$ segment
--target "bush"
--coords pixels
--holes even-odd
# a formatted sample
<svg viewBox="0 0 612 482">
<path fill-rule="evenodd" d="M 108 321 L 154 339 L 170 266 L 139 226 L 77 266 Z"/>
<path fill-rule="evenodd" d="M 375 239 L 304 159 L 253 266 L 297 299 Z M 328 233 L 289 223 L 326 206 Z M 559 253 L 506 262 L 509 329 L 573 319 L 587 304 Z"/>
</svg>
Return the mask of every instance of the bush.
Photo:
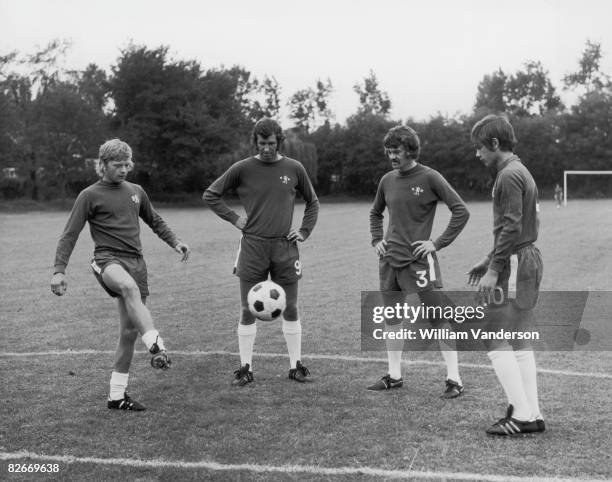
<svg viewBox="0 0 612 482">
<path fill-rule="evenodd" d="M 21 179 L 15 178 L 5 178 L 0 180 L 0 193 L 3 199 L 16 199 L 25 196 L 25 187 L 24 183 Z"/>
</svg>

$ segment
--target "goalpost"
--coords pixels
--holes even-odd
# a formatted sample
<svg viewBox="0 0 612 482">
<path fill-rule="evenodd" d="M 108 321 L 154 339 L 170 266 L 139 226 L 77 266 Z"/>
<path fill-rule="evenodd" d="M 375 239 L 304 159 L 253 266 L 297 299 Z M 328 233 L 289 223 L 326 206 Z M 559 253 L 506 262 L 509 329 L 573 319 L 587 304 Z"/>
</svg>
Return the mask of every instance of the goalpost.
<svg viewBox="0 0 612 482">
<path fill-rule="evenodd" d="M 564 173 L 563 197 L 563 205 L 566 206 L 567 204 L 567 176 L 570 175 L 612 175 L 612 171 L 607 171 L 585 170 L 565 170 Z"/>
</svg>

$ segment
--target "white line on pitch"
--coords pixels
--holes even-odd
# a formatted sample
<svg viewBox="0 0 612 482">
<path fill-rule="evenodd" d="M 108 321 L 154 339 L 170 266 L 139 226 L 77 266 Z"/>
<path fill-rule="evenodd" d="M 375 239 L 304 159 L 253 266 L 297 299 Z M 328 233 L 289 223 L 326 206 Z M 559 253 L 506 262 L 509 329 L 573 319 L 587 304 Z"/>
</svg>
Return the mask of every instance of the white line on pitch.
<svg viewBox="0 0 612 482">
<path fill-rule="evenodd" d="M 373 467 L 324 467 L 313 465 L 284 465 L 244 464 L 225 464 L 212 461 L 201 461 L 191 462 L 176 460 L 163 460 L 155 459 L 151 460 L 119 458 L 78 457 L 74 456 L 37 454 L 25 451 L 10 453 L 0 451 L 0 460 L 28 459 L 70 464 L 81 463 L 122 466 L 141 468 L 154 468 L 201 469 L 215 471 L 241 471 L 263 473 L 275 473 L 290 474 L 305 473 L 317 475 L 365 475 L 392 478 L 433 479 L 443 479 L 495 482 L 525 482 L 534 480 L 533 476 L 526 477 L 503 475 L 456 472 L 444 472 L 382 469 Z M 537 477 L 538 482 L 573 482 L 583 481 L 599 482 L 603 479 L 588 479 Z"/>
<path fill-rule="evenodd" d="M 21 357 L 81 355 L 112 355 L 116 352 L 109 350 L 96 350 L 86 349 L 84 350 L 66 350 L 31 352 L 0 352 L 0 357 Z M 311 354 L 309 355 L 304 355 L 303 359 L 347 361 L 352 362 L 366 363 L 370 362 L 387 363 L 387 358 L 362 357 L 343 355 Z M 570 376 L 605 379 L 612 379 L 612 374 L 595 372 L 582 372 L 541 368 L 536 369 L 540 373 L 564 376 Z M 226 351 L 173 351 L 169 353 L 184 356 L 232 356 L 239 357 L 239 353 Z M 426 360 L 402 360 L 402 364 L 413 365 L 421 365 L 444 366 L 444 362 L 438 362 Z M 284 353 L 255 353 L 254 357 L 271 358 L 281 358 L 289 356 Z M 467 363 L 460 363 L 460 367 L 491 370 L 491 365 Z M 136 353 L 146 353 L 143 350 Z"/>
</svg>

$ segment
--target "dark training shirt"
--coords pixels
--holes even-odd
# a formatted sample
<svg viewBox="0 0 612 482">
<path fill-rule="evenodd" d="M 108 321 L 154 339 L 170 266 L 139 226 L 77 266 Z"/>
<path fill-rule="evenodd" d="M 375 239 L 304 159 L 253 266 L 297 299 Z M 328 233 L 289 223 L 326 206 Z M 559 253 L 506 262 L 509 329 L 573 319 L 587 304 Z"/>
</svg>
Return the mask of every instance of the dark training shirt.
<svg viewBox="0 0 612 482">
<path fill-rule="evenodd" d="M 102 252 L 135 257 L 142 256 L 139 216 L 164 241 L 174 248 L 178 242 L 173 232 L 153 208 L 147 195 L 141 186 L 126 181 L 116 184 L 100 180 L 82 191 L 76 200 L 58 244 L 55 260 L 55 272 L 64 272 L 79 235 L 86 221 L 89 222 L 91 236 L 95 244 L 94 255 Z"/>
<path fill-rule="evenodd" d="M 512 254 L 516 252 L 523 247 L 535 242 L 538 236 L 539 222 L 537 210 L 538 206 L 538 191 L 534 180 L 530 173 L 517 156 L 512 156 L 499 167 L 492 193 L 493 201 L 493 221 L 494 247 L 490 255 L 490 262 L 489 266 L 493 271 L 501 272 Z"/>
<path fill-rule="evenodd" d="M 370 212 L 370 229 L 373 247 L 383 239 L 383 213 L 386 207 L 389 212 L 389 224 L 384 238 L 387 242 L 385 259 L 392 267 L 401 268 L 415 261 L 412 243 L 419 240 L 429 240 L 438 201 L 443 201 L 453 213 L 446 229 L 434 242 L 437 251 L 446 247 L 458 236 L 468 221 L 469 213 L 465 204 L 456 192 L 439 172 L 418 163 L 415 167 L 404 173 L 394 170 L 385 174 L 380 181 L 374 202 Z"/>
<path fill-rule="evenodd" d="M 317 220 L 319 205 L 317 197 L 303 165 L 294 159 L 283 157 L 274 163 L 267 163 L 251 156 L 235 163 L 205 191 L 203 198 L 217 215 L 234 225 L 239 215 L 223 201 L 222 196 L 230 190 L 235 189 L 246 212 L 247 222 L 242 233 L 268 238 L 284 237 L 291 231 L 296 192 L 301 192 L 306 204 L 300 231 L 305 239 L 309 236 Z"/>
</svg>

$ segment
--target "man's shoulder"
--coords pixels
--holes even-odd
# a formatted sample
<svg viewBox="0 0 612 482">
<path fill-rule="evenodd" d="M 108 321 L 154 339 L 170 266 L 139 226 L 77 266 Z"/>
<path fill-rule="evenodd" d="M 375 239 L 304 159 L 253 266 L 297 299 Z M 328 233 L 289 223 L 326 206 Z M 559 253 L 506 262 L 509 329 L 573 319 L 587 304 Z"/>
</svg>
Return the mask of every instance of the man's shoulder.
<svg viewBox="0 0 612 482">
<path fill-rule="evenodd" d="M 281 162 L 299 169 L 303 169 L 304 167 L 303 163 L 293 158 L 286 156 L 283 155 Z"/>
<path fill-rule="evenodd" d="M 498 179 L 502 181 L 518 177 L 531 176 L 530 172 L 520 159 L 514 159 L 508 163 L 505 167 L 498 172 Z"/>
<path fill-rule="evenodd" d="M 123 183 L 128 189 L 140 191 L 144 191 L 144 189 L 141 185 L 127 181 L 123 181 L 125 182 Z"/>
<path fill-rule="evenodd" d="M 103 185 L 100 180 L 99 180 L 81 190 L 77 197 L 77 200 L 82 200 L 90 198 L 92 196 L 96 196 L 103 189 Z"/>
<path fill-rule="evenodd" d="M 255 157 L 253 156 L 248 156 L 248 157 L 241 159 L 233 163 L 232 166 L 236 166 L 246 164 L 251 164 L 256 162 L 257 161 Z"/>
<path fill-rule="evenodd" d="M 422 164 L 418 164 L 420 165 L 422 169 L 421 168 L 420 174 L 424 177 L 428 179 L 432 179 L 437 180 L 444 179 L 444 177 L 440 172 L 433 168 Z"/>
<path fill-rule="evenodd" d="M 81 194 L 87 192 L 95 191 L 95 190 L 99 189 L 102 184 L 100 180 L 97 181 L 82 189 Z"/>
<path fill-rule="evenodd" d="M 398 177 L 398 171 L 396 170 L 389 170 L 391 171 L 387 171 L 380 179 L 380 184 L 386 183 Z"/>
</svg>

